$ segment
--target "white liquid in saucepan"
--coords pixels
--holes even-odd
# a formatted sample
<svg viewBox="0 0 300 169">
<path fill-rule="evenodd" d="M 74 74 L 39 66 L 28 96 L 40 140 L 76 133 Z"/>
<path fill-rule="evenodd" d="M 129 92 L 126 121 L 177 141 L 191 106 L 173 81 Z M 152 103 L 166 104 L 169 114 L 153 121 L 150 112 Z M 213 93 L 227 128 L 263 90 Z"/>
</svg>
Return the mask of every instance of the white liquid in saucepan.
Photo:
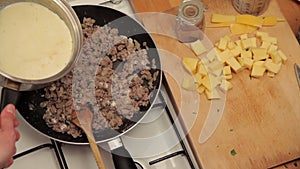
<svg viewBox="0 0 300 169">
<path fill-rule="evenodd" d="M 36 3 L 28 2 L 19 2 L 8 6 L 0 11 L 0 69 L 4 72 L 12 76 L 24 79 L 33 80 L 48 78 L 56 74 L 62 70 L 70 60 L 72 52 L 72 40 L 70 31 L 62 19 L 56 14 L 47 8 Z"/>
</svg>

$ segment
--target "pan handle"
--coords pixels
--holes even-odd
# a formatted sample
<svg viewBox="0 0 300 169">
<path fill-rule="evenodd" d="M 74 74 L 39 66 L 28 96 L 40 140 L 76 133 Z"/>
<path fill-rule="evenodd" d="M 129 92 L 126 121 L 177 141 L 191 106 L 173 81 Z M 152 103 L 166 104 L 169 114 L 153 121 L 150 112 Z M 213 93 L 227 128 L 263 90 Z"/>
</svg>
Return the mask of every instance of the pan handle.
<svg viewBox="0 0 300 169">
<path fill-rule="evenodd" d="M 113 140 L 108 143 L 111 150 L 113 160 L 115 167 L 115 169 L 137 169 L 137 168 L 134 161 L 131 156 L 129 152 L 126 150 L 121 141 L 120 138 L 116 138 L 118 139 Z"/>
<path fill-rule="evenodd" d="M 1 110 L 8 104 L 12 104 L 16 105 L 18 101 L 20 96 L 20 92 L 15 90 L 4 87 L 2 89 L 1 96 L 1 100 L 0 107 L 1 105 L 0 109 L 1 107 L 0 111 Z"/>
</svg>

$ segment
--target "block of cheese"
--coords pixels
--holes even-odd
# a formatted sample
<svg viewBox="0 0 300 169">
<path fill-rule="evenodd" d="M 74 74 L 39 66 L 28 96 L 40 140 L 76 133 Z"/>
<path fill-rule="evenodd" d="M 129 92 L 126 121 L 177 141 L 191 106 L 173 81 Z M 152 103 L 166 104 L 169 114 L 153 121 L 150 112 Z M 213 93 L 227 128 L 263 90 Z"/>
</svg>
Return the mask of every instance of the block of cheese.
<svg viewBox="0 0 300 169">
<path fill-rule="evenodd" d="M 264 60 L 268 58 L 267 50 L 264 48 L 252 48 L 253 57 L 254 61 Z"/>
<path fill-rule="evenodd" d="M 184 59 L 183 57 L 183 62 L 184 66 L 189 72 L 193 74 L 194 73 L 196 72 L 197 64 L 198 64 L 198 60 L 197 58 L 193 58 L 185 57 Z"/>
<path fill-rule="evenodd" d="M 256 27 L 262 27 L 263 23 L 263 19 L 262 18 L 251 15 L 243 14 L 245 15 L 237 15 L 236 18 L 236 22 L 241 24 L 250 25 Z"/>
<path fill-rule="evenodd" d="M 280 71 L 281 65 L 282 64 L 277 64 L 273 63 L 271 59 L 267 59 L 264 64 L 264 65 L 267 70 L 276 74 Z"/>
<path fill-rule="evenodd" d="M 208 50 L 206 48 L 200 40 L 198 40 L 190 44 L 192 49 L 197 56 L 201 55 L 202 54 Z"/>
<path fill-rule="evenodd" d="M 254 77 L 262 77 L 264 74 L 266 70 L 267 69 L 263 66 L 257 65 L 254 64 L 251 72 L 251 76 Z"/>
<path fill-rule="evenodd" d="M 242 68 L 242 67 L 236 59 L 237 58 L 231 57 L 227 59 L 226 62 L 234 71 L 235 72 L 239 72 Z"/>
</svg>

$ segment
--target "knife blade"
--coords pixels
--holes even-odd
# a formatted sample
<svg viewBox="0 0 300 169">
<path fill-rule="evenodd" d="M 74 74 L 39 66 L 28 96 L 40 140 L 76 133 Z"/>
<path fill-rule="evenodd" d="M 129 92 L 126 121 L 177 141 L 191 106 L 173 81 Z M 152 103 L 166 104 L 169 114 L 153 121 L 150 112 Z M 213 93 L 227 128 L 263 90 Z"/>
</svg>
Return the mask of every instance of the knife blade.
<svg viewBox="0 0 300 169">
<path fill-rule="evenodd" d="M 295 71 L 297 80 L 298 82 L 299 88 L 300 86 L 300 68 L 295 62 L 294 67 Z"/>
<path fill-rule="evenodd" d="M 207 117 L 205 121 L 199 137 L 199 143 L 201 144 L 205 142 L 212 136 L 214 132 L 217 128 L 222 118 L 225 106 L 226 98 L 226 93 L 220 92 L 220 94 L 221 98 L 216 100 L 212 100 L 210 109 Z"/>
</svg>

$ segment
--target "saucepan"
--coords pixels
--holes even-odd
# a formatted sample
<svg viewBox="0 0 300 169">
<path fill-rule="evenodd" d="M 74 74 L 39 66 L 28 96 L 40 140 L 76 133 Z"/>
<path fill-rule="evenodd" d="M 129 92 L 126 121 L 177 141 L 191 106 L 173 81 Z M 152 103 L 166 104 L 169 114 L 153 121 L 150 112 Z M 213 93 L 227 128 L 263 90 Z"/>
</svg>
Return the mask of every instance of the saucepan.
<svg viewBox="0 0 300 169">
<path fill-rule="evenodd" d="M 31 0 L 27 1 L 17 0 L 1 0 L 0 5 L 0 16 L 1 37 L 0 64 L 0 84 L 3 88 L 2 92 L 1 109 L 8 103 L 17 104 L 20 91 L 36 90 L 45 86 L 69 73 L 77 61 L 80 53 L 83 41 L 83 36 L 80 22 L 72 7 L 65 0 Z M 63 26 L 67 35 L 62 37 L 68 37 L 68 41 L 63 41 L 59 33 L 55 33 L 56 25 L 57 22 Z M 56 49 L 62 46 L 67 46 L 69 51 L 59 51 Z M 33 21 L 35 25 L 39 25 L 36 30 L 31 30 L 33 26 L 28 24 L 32 23 Z M 39 11 L 51 15 L 51 19 L 45 15 L 38 14 Z M 51 73 L 43 74 L 44 70 L 54 70 Z M 14 20 L 13 18 L 23 16 L 25 19 L 19 19 Z M 41 39 L 49 36 L 49 39 Z M 37 62 L 42 59 L 43 62 Z M 29 22 L 25 22 L 28 18 Z M 47 58 L 49 62 L 45 62 Z"/>
<path fill-rule="evenodd" d="M 108 144 L 110 148 L 114 160 L 115 167 L 119 169 L 123 168 L 126 169 L 136 168 L 131 158 L 129 153 L 121 143 L 120 136 L 121 136 L 135 127 L 146 115 L 154 105 L 153 104 L 159 93 L 162 79 L 162 75 L 160 58 L 155 44 L 149 33 L 147 31 L 136 19 L 114 9 L 106 7 L 94 5 L 82 5 L 78 6 L 72 6 L 82 24 L 84 18 L 91 18 L 95 20 L 95 25 L 103 27 L 108 25 L 109 27 L 118 29 L 120 35 L 122 35 L 140 43 L 142 48 L 147 50 L 148 59 L 151 63 L 152 66 L 150 72 L 153 77 L 155 73 L 156 78 L 152 83 L 152 87 L 149 92 L 149 100 L 148 104 L 139 106 L 139 110 L 130 118 L 123 118 L 123 124 L 117 128 L 110 128 L 110 127 L 94 131 L 95 140 L 98 143 Z M 21 115 L 28 123 L 30 125 L 39 132 L 50 138 L 64 143 L 80 145 L 85 145 L 89 143 L 86 137 L 77 137 L 75 138 L 68 134 L 54 131 L 46 123 L 43 117 L 47 110 L 40 105 L 46 101 L 45 94 L 45 88 L 37 90 L 21 92 L 21 95 L 19 103 L 17 107 Z M 93 55 L 89 56 L 88 52 L 100 50 L 98 48 L 94 49 L 86 49 L 85 46 L 88 42 L 84 42 L 82 49 L 82 56 L 85 52 L 85 57 L 92 57 L 86 60 L 93 60 Z M 114 69 L 123 69 L 122 62 L 121 62 L 116 65 L 113 65 Z M 97 41 L 98 37 L 96 36 L 95 38 L 91 38 L 91 42 Z M 84 95 L 86 89 L 82 88 L 80 94 Z M 85 74 L 84 77 L 78 77 L 83 79 L 90 84 L 90 80 L 85 80 Z M 73 72 L 77 71 L 78 67 L 74 66 Z M 105 56 L 105 54 L 99 52 L 99 56 Z M 71 84 L 77 86 L 77 80 Z M 99 43 L 100 47 L 107 44 L 103 43 Z M 81 59 L 77 63 L 81 64 Z M 143 46 L 144 42 L 147 46 Z M 104 72 L 99 72 L 104 74 Z"/>
</svg>

